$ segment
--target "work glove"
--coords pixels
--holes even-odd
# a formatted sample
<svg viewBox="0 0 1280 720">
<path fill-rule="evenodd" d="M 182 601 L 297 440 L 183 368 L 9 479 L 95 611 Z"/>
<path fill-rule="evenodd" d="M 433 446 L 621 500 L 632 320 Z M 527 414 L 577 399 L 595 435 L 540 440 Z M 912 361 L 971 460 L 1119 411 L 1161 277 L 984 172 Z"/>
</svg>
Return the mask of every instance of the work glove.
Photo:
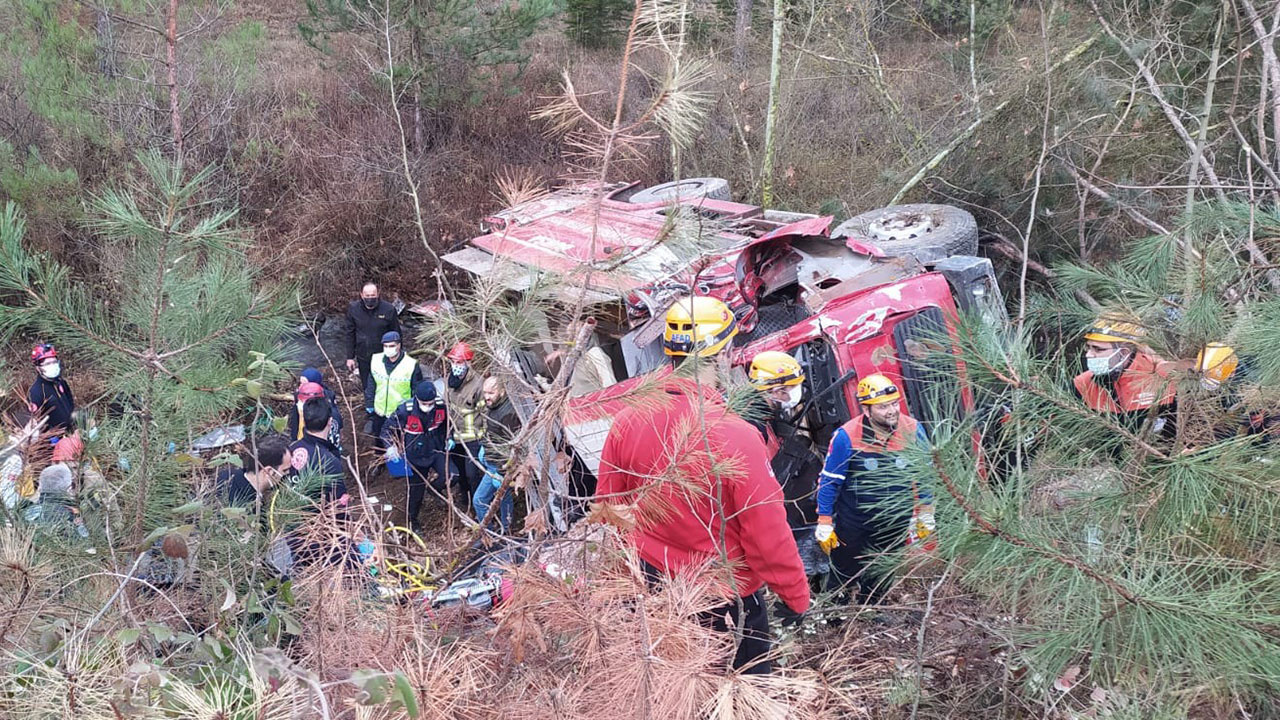
<svg viewBox="0 0 1280 720">
<path fill-rule="evenodd" d="M 936 530 L 936 522 L 931 507 L 924 507 L 917 513 L 913 519 L 910 531 L 909 543 L 926 541 Z"/>
<path fill-rule="evenodd" d="M 821 548 L 825 553 L 829 554 L 839 543 L 832 524 L 828 523 L 821 523 L 816 526 L 815 533 L 815 538 Z"/>
<path fill-rule="evenodd" d="M 386 448 L 385 455 L 387 462 L 398 462 L 401 458 L 401 454 L 398 448 L 394 445 L 391 445 Z"/>
<path fill-rule="evenodd" d="M 485 459 L 485 450 L 483 444 L 479 450 L 477 454 L 477 461 L 482 467 L 486 466 Z"/>
<path fill-rule="evenodd" d="M 445 448 L 446 452 L 451 452 L 457 444 L 454 439 L 450 438 L 447 442 Z"/>
<path fill-rule="evenodd" d="M 773 613 L 782 627 L 792 627 L 797 626 L 804 620 L 804 613 L 797 613 L 779 599 L 775 604 Z"/>
</svg>

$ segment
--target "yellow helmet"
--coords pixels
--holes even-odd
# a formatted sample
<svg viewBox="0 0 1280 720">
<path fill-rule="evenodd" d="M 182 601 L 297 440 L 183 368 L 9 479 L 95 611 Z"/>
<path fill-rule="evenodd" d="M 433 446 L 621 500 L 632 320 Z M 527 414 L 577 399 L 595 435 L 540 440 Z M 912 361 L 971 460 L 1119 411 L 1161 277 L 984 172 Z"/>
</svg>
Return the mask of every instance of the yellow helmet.
<svg viewBox="0 0 1280 720">
<path fill-rule="evenodd" d="M 663 343 L 664 352 L 670 356 L 688 356 L 709 357 L 715 355 L 728 346 L 737 331 L 737 320 L 726 304 L 716 298 L 705 296 L 684 297 L 674 303 L 667 312 Z"/>
<path fill-rule="evenodd" d="M 1141 344 L 1145 338 L 1145 330 L 1136 319 L 1119 314 L 1112 313 L 1100 316 L 1084 334 L 1084 339 L 1099 342 Z"/>
<path fill-rule="evenodd" d="M 1195 364 L 1195 371 L 1201 375 L 1202 382 L 1209 389 L 1215 388 L 1226 382 L 1233 374 L 1238 367 L 1239 361 L 1233 347 L 1217 342 L 1209 342 L 1198 353 Z"/>
<path fill-rule="evenodd" d="M 859 403 L 865 405 L 883 404 L 900 400 L 901 396 L 899 389 L 896 384 L 883 374 L 875 373 L 862 378 L 857 385 L 856 395 Z"/>
<path fill-rule="evenodd" d="M 749 382 L 754 388 L 764 391 L 779 387 L 797 386 L 804 381 L 804 373 L 798 361 L 788 353 L 777 351 L 762 351 L 753 358 L 748 374 Z"/>
</svg>

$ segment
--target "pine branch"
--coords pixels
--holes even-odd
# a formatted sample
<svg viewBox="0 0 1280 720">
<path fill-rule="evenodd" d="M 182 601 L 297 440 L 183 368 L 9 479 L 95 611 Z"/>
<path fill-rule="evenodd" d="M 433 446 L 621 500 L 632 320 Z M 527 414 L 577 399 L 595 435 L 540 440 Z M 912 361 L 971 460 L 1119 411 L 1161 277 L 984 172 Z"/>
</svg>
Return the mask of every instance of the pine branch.
<svg viewBox="0 0 1280 720">
<path fill-rule="evenodd" d="M 1075 570 L 1106 587 L 1132 605 L 1145 605 L 1149 603 L 1135 594 L 1116 579 L 1099 572 L 1078 559 L 1070 556 L 1037 546 L 1029 541 L 1002 529 L 981 515 L 966 496 L 959 489 L 954 481 L 943 468 L 943 458 L 937 449 L 931 451 L 935 471 L 944 486 L 964 512 L 975 524 L 981 532 L 1016 546 L 1044 556 Z"/>
</svg>

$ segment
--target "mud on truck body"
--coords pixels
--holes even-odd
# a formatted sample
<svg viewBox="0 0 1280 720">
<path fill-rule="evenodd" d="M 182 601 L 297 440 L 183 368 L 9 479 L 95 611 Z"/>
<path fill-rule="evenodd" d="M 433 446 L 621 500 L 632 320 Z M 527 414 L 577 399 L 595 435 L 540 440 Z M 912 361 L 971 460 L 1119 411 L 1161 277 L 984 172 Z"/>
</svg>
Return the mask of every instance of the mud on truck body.
<svg viewBox="0 0 1280 720">
<path fill-rule="evenodd" d="M 733 310 L 741 327 L 730 357 L 744 371 L 758 351 L 781 350 L 793 354 L 806 369 L 807 408 L 801 422 L 816 449 L 823 453 L 832 433 L 858 409 L 854 394 L 857 377 L 882 372 L 903 387 L 906 410 L 926 426 L 973 409 L 973 399 L 952 356 L 937 352 L 940 337 L 956 337 L 958 311 L 978 313 L 992 323 L 1007 324 L 1007 316 L 990 261 L 976 256 L 977 228 L 972 214 L 944 205 L 900 205 L 861 214 L 831 229 L 833 217 L 774 211 L 729 200 L 727 181 L 699 178 L 642 189 L 627 183 L 565 189 L 499 213 L 483 221 L 485 233 L 443 259 L 475 275 L 497 277 L 515 292 L 528 289 L 539 272 L 562 276 L 566 304 L 582 303 L 584 315 L 594 320 L 598 342 L 611 359 L 619 384 L 573 399 L 562 429 L 579 473 L 597 473 L 600 452 L 611 421 L 640 377 L 667 367 L 660 342 L 667 308 L 678 298 L 690 294 L 717 296 Z M 680 257 L 665 244 L 674 212 L 703 225 L 705 239 L 696 257 Z M 553 504 L 553 522 L 561 526 L 564 518 Z"/>
</svg>

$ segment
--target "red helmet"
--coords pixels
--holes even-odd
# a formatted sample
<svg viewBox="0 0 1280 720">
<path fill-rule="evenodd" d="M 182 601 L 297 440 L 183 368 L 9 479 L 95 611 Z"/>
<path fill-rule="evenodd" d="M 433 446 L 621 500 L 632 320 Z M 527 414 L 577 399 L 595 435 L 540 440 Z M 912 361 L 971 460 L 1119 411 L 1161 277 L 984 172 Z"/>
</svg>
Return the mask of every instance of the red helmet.
<svg viewBox="0 0 1280 720">
<path fill-rule="evenodd" d="M 57 354 L 56 350 L 52 344 L 42 343 L 34 346 L 31 352 L 31 359 L 33 363 L 38 366 L 46 359 L 57 358 Z"/>
<path fill-rule="evenodd" d="M 296 396 L 299 401 L 304 401 L 312 399 L 325 397 L 325 389 L 321 384 L 312 382 L 307 382 L 301 384 L 297 391 Z"/>
<path fill-rule="evenodd" d="M 459 363 L 471 361 L 474 357 L 474 352 L 468 343 L 464 342 L 459 342 L 450 350 L 446 356 L 448 360 Z"/>
</svg>

